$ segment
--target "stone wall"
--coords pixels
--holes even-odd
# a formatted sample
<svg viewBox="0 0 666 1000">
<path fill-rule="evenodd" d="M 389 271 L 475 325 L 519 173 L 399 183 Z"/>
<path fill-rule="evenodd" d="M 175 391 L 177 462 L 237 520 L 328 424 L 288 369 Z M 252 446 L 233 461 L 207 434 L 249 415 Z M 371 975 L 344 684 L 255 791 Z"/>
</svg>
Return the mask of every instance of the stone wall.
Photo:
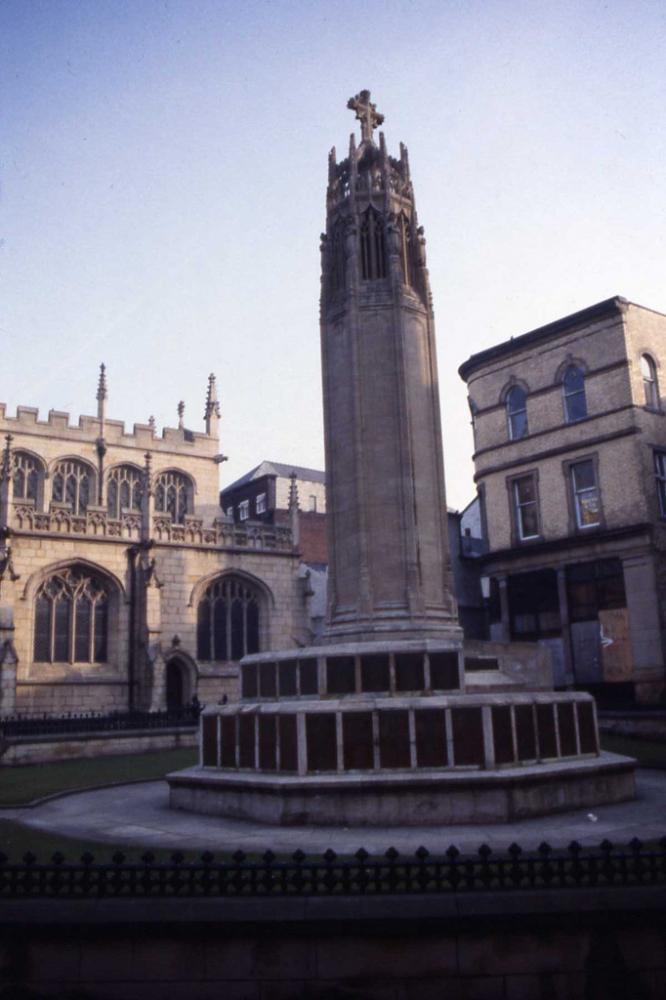
<svg viewBox="0 0 666 1000">
<path fill-rule="evenodd" d="M 197 730 L 164 730 L 131 731 L 116 733 L 89 733 L 78 735 L 67 735 L 38 738 L 22 737 L 9 738 L 0 745 L 0 766 L 23 765 L 72 759 L 106 756 L 138 754 L 187 747 L 196 747 L 198 742 Z"/>
<path fill-rule="evenodd" d="M 661 1000 L 666 991 L 666 924 L 661 887 L 652 889 L 482 893 L 430 897 L 155 900 L 126 900 L 3 902 L 0 942 L 0 987 L 4 995 L 31 998 L 74 995 L 81 1000 L 219 1000 L 279 1000 L 303 996 L 319 1000 L 537 1000 Z"/>
</svg>

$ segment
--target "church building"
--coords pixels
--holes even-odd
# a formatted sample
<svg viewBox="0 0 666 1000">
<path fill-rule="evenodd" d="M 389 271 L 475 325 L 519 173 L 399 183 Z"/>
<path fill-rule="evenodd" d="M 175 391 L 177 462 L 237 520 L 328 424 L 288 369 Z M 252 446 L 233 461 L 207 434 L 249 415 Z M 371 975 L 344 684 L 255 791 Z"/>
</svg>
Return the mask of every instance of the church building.
<svg viewBox="0 0 666 1000">
<path fill-rule="evenodd" d="M 237 523 L 219 507 L 219 406 L 214 375 L 209 376 L 203 432 L 186 428 L 183 403 L 178 405 L 178 426 L 157 433 L 153 419 L 128 431 L 122 422 L 108 418 L 106 374 L 102 365 L 97 393 L 97 416 L 82 416 L 75 426 L 67 413 L 51 410 L 44 421 L 33 408 L 21 406 L 12 417 L 0 403 L 0 432 L 4 436 L 0 468 L 0 714 L 176 709 L 197 697 L 203 704 L 236 692 L 238 663 L 243 654 L 308 642 L 309 632 L 299 553 L 289 524 L 270 524 L 251 519 Z"/>
</svg>

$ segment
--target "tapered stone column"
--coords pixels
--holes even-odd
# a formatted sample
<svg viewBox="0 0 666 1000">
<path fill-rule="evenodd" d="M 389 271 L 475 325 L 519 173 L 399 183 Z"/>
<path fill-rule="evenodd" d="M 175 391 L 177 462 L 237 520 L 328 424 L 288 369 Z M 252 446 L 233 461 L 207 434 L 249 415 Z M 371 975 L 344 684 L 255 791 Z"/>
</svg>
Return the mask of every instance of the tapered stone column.
<svg viewBox="0 0 666 1000">
<path fill-rule="evenodd" d="M 460 638 L 453 592 L 448 543 L 434 325 L 422 230 L 418 225 L 406 149 L 402 145 L 400 159 L 388 156 L 382 133 L 377 147 L 372 132 L 383 121 L 365 91 L 349 102 L 362 124 L 362 140 L 358 148 L 352 135 L 347 159 L 337 163 L 334 149 L 330 154 L 326 233 L 322 245 L 321 331 L 329 525 L 329 606 L 328 641 L 362 641 L 397 638 Z"/>
</svg>

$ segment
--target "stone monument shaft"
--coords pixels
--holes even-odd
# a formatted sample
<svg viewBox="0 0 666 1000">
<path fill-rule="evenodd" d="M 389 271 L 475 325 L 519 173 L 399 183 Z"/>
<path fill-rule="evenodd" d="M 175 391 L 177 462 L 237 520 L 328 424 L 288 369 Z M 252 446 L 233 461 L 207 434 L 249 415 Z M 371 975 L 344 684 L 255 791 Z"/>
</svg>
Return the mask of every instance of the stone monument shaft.
<svg viewBox="0 0 666 1000">
<path fill-rule="evenodd" d="M 399 160 L 387 154 L 383 132 L 376 146 L 372 133 L 383 121 L 365 90 L 347 103 L 361 122 L 362 138 L 359 146 L 351 135 L 348 158 L 337 163 L 335 149 L 330 152 L 326 231 L 322 241 L 321 331 L 329 528 L 329 603 L 327 636 L 329 641 L 364 641 L 387 638 L 436 637 L 459 634 L 449 555 L 434 324 L 422 228 L 418 225 L 406 148 L 401 143 Z"/>
</svg>

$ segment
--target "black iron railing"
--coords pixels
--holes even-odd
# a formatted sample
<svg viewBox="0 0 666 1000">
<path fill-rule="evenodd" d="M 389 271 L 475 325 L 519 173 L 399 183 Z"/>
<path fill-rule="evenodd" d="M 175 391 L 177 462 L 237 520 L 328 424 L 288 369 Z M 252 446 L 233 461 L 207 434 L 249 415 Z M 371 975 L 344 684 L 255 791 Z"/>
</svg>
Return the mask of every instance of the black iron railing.
<svg viewBox="0 0 666 1000">
<path fill-rule="evenodd" d="M 54 735 L 99 732 L 116 732 L 128 730 L 159 729 L 178 727 L 193 727 L 197 725 L 201 709 L 198 705 L 189 705 L 182 708 L 157 712 L 137 711 L 126 712 L 69 714 L 57 716 L 17 715 L 0 719 L 0 739 L 16 737 L 36 737 Z"/>
<path fill-rule="evenodd" d="M 453 845 L 442 855 L 432 855 L 423 847 L 407 857 L 391 847 L 383 856 L 372 856 L 360 849 L 353 857 L 337 855 L 332 849 L 315 858 L 298 851 L 286 860 L 269 851 L 254 861 L 239 851 L 230 858 L 218 860 L 209 852 L 190 862 L 180 851 L 162 862 L 149 852 L 133 863 L 118 851 L 108 863 L 97 862 L 91 853 L 84 854 L 78 862 L 70 862 L 57 852 L 48 864 L 40 863 L 33 854 L 26 854 L 20 863 L 13 863 L 0 853 L 0 898 L 200 897 L 371 896 L 390 894 L 440 894 L 482 891 L 539 890 L 663 885 L 666 881 L 666 836 L 655 846 L 647 846 L 635 838 L 627 847 L 616 847 L 607 840 L 594 850 L 573 842 L 567 849 L 557 850 L 544 843 L 535 852 L 526 852 L 516 844 L 500 855 L 483 845 L 476 854 L 463 856 Z"/>
</svg>

